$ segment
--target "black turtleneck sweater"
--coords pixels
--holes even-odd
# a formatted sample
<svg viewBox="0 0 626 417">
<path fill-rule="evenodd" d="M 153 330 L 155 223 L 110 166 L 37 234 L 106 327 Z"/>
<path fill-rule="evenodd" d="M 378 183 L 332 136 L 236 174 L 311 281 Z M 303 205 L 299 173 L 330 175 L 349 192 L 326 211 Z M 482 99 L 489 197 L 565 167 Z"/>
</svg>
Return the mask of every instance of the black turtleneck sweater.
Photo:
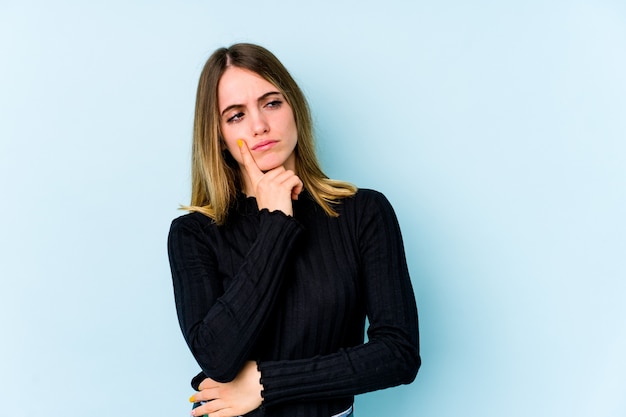
<svg viewBox="0 0 626 417">
<path fill-rule="evenodd" d="M 360 189 L 355 196 L 343 200 L 334 206 L 340 217 L 329 217 L 305 191 L 294 204 L 294 216 L 290 217 L 278 211 L 259 210 L 255 199 L 239 195 L 224 225 L 219 226 L 203 214 L 191 213 L 173 220 L 169 236 L 168 246 L 178 318 L 185 339 L 202 371 L 192 382 L 194 389 L 207 376 L 219 382 L 232 381 L 246 360 L 256 360 L 261 374 L 263 405 L 249 416 L 328 417 L 345 410 L 353 403 L 354 395 L 413 381 L 420 365 L 417 313 L 413 291 L 407 268 L 400 230 L 393 210 L 386 198 L 376 191 Z M 369 321 L 368 342 L 364 343 L 365 316 Z"/>
</svg>

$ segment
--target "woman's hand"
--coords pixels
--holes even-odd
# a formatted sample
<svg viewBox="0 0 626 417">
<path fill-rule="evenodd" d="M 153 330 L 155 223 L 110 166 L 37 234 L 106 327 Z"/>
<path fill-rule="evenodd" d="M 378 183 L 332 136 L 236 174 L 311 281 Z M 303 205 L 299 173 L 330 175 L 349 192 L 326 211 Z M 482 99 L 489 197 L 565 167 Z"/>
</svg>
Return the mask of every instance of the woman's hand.
<svg viewBox="0 0 626 417">
<path fill-rule="evenodd" d="M 267 208 L 270 211 L 279 210 L 292 217 L 293 213 L 292 200 L 296 200 L 303 188 L 303 184 L 299 177 L 292 171 L 286 169 L 282 166 L 277 167 L 264 173 L 258 167 L 245 141 L 239 139 L 238 144 L 240 148 L 244 168 L 243 172 L 246 181 L 247 193 L 256 197 L 259 209 Z"/>
<path fill-rule="evenodd" d="M 191 414 L 194 416 L 200 416 L 208 414 L 212 417 L 234 417 L 243 415 L 259 407 L 262 402 L 261 392 L 264 388 L 260 382 L 261 375 L 255 362 L 248 361 L 234 380 L 228 383 L 219 383 L 209 378 L 203 380 L 199 387 L 200 391 L 190 398 L 191 402 L 207 401 L 207 403 L 193 409 Z"/>
</svg>

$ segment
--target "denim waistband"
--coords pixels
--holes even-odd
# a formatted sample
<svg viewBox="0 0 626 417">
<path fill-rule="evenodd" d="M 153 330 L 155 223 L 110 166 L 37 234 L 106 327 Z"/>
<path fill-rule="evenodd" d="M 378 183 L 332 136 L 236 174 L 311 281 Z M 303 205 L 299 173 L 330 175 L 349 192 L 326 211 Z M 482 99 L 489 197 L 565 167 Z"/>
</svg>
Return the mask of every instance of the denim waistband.
<svg viewBox="0 0 626 417">
<path fill-rule="evenodd" d="M 353 408 L 351 405 L 348 409 L 338 414 L 331 416 L 332 417 L 354 417 Z M 198 407 L 206 402 L 203 402 L 205 401 L 201 402 L 197 402 L 193 404 L 192 409 Z"/>
<path fill-rule="evenodd" d="M 348 409 L 342 412 L 330 417 L 352 417 L 354 416 L 353 411 L 353 406 L 350 406 Z"/>
</svg>

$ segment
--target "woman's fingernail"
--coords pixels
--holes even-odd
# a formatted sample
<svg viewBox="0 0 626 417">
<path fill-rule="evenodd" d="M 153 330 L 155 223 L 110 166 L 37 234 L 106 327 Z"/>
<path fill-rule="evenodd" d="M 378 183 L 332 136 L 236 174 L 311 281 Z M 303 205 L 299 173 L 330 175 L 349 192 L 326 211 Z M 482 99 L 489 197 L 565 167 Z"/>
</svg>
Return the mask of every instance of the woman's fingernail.
<svg viewBox="0 0 626 417">
<path fill-rule="evenodd" d="M 193 403 L 196 402 L 195 399 L 195 395 L 193 395 L 189 398 L 189 402 Z"/>
<path fill-rule="evenodd" d="M 237 143 L 240 149 L 241 148 L 242 148 L 243 143 L 242 139 L 239 139 L 238 138 Z"/>
</svg>

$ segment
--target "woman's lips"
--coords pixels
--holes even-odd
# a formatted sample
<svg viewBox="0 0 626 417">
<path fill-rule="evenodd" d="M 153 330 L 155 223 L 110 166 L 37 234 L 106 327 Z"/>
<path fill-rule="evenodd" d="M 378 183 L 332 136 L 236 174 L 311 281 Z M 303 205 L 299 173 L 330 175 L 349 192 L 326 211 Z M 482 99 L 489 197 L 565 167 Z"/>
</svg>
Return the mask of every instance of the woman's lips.
<svg viewBox="0 0 626 417">
<path fill-rule="evenodd" d="M 275 140 L 266 140 L 258 143 L 253 146 L 252 149 L 254 151 L 264 151 L 269 149 L 273 147 L 279 141 Z"/>
</svg>

